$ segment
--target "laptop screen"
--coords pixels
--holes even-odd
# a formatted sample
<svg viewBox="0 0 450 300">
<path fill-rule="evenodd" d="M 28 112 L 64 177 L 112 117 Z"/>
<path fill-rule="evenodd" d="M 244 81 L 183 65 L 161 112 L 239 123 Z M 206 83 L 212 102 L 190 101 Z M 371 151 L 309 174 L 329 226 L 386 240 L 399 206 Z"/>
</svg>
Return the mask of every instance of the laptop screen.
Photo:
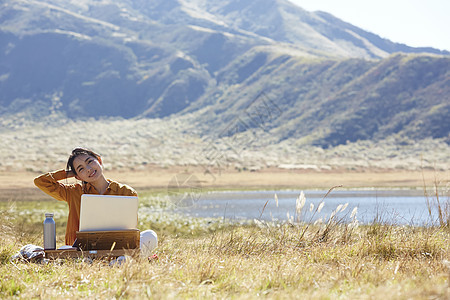
<svg viewBox="0 0 450 300">
<path fill-rule="evenodd" d="M 122 196 L 104 195 L 82 194 L 81 199 L 80 218 L 79 231 L 98 231 L 115 230 L 136 229 L 137 227 L 138 213 L 138 198 L 134 196 Z"/>
</svg>

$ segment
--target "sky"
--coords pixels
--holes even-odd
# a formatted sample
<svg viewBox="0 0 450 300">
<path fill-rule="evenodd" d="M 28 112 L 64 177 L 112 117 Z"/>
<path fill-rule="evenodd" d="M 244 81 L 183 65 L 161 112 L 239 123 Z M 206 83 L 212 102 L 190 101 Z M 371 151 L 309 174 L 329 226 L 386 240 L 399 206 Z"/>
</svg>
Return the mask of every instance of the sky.
<svg viewBox="0 0 450 300">
<path fill-rule="evenodd" d="M 414 47 L 432 47 L 437 49 L 450 51 L 450 0 L 288 0 L 309 11 L 314 11 L 318 10 L 325 11 L 344 21 L 397 43 L 402 43 Z"/>
</svg>

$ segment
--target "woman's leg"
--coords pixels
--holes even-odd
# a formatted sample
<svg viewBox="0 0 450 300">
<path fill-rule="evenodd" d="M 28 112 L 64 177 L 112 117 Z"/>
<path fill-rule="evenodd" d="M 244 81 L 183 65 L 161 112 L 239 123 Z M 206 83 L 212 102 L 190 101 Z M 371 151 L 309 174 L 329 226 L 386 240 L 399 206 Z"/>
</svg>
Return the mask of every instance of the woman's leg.
<svg viewBox="0 0 450 300">
<path fill-rule="evenodd" d="M 153 230 L 145 230 L 140 233 L 140 251 L 142 256 L 147 257 L 151 255 L 153 249 L 154 249 L 158 246 L 158 242 L 157 235 Z"/>
</svg>

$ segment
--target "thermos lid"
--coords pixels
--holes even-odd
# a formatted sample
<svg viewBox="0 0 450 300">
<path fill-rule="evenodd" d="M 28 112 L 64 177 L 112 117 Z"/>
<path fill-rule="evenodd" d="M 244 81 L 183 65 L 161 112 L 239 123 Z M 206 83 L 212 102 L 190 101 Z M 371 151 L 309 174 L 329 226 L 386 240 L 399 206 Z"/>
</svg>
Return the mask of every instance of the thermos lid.
<svg viewBox="0 0 450 300">
<path fill-rule="evenodd" d="M 54 214 L 52 213 L 45 213 L 45 217 L 47 218 L 48 217 L 53 217 Z"/>
</svg>

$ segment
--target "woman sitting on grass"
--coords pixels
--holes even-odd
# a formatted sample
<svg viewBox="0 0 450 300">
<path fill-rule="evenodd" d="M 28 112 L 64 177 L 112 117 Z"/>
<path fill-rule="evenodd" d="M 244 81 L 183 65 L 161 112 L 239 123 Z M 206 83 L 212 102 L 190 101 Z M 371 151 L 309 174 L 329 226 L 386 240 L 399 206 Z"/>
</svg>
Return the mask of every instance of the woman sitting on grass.
<svg viewBox="0 0 450 300">
<path fill-rule="evenodd" d="M 35 178 L 34 182 L 37 187 L 54 198 L 61 201 L 67 201 L 69 208 L 69 212 L 66 230 L 65 241 L 66 245 L 72 245 L 75 241 L 76 237 L 76 233 L 79 229 L 81 198 L 82 194 L 116 195 L 125 196 L 137 196 L 136 192 L 132 187 L 104 178 L 102 160 L 100 155 L 88 149 L 82 148 L 75 148 L 72 152 L 67 163 L 67 169 L 46 173 Z M 151 230 L 146 230 L 140 233 L 140 247 L 142 255 L 149 256 L 151 252 L 157 245 L 157 236 L 155 232 Z M 60 181 L 66 179 L 74 177 L 82 183 L 68 184 L 63 183 Z"/>
</svg>

